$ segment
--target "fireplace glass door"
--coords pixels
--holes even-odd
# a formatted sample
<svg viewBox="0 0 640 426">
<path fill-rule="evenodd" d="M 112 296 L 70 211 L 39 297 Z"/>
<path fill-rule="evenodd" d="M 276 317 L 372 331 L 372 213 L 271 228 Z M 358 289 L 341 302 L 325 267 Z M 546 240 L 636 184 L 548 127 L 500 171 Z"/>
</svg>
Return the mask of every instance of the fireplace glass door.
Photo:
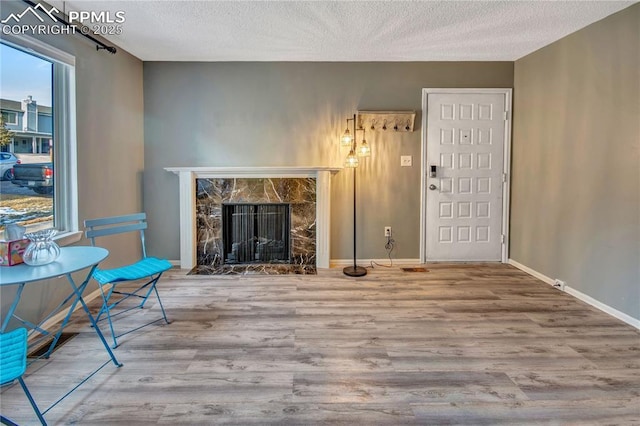
<svg viewBox="0 0 640 426">
<path fill-rule="evenodd" d="M 265 263 L 290 263 L 290 213 L 291 209 L 290 204 L 268 203 L 270 204 L 223 204 L 222 215 L 224 264 Z"/>
</svg>

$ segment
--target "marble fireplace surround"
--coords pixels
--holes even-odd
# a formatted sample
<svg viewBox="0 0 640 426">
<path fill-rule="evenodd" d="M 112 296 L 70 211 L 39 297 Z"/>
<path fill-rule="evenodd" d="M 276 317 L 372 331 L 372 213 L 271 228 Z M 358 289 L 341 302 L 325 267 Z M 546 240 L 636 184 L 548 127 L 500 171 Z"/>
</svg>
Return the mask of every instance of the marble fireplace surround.
<svg viewBox="0 0 640 426">
<path fill-rule="evenodd" d="M 196 179 L 271 178 L 313 178 L 316 182 L 316 268 L 329 268 L 330 226 L 330 198 L 331 176 L 338 172 L 341 168 L 284 166 L 285 167 L 168 167 L 164 169 L 179 176 L 180 236 L 180 269 L 193 269 L 197 263 L 196 196 Z"/>
</svg>

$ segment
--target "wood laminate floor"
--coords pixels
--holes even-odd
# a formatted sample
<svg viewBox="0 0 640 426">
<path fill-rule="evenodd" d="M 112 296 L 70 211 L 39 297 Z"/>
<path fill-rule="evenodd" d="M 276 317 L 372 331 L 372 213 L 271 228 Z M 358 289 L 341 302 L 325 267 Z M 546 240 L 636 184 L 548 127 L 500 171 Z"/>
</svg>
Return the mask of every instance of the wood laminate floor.
<svg viewBox="0 0 640 426">
<path fill-rule="evenodd" d="M 640 333 L 636 329 L 512 267 L 498 264 L 472 265 L 437 264 L 428 266 L 429 272 L 410 273 L 395 269 L 375 268 L 363 279 L 346 278 L 338 268 L 311 276 L 192 277 L 175 271 L 161 281 L 159 288 L 172 324 L 152 325 L 124 337 L 115 353 L 124 366 L 116 369 L 111 363 L 45 415 L 50 424 L 113 425 L 160 424 L 360 424 L 470 424 L 568 424 L 579 425 L 640 424 Z M 49 360 L 30 365 L 26 381 L 38 403 L 45 408 L 82 376 L 108 357 L 80 312 L 70 327 L 80 334 L 58 349 Z M 23 424 L 35 424 L 35 418 L 20 388 L 15 384 L 1 393 L 1 412 Z M 121 319 L 119 326 L 140 323 L 159 314 L 156 305 Z"/>
</svg>

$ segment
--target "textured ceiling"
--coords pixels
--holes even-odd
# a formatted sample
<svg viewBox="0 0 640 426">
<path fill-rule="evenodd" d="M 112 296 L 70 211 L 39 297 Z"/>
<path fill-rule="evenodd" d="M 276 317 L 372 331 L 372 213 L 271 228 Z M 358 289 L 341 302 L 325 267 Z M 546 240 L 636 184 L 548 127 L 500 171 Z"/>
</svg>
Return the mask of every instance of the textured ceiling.
<svg viewBox="0 0 640 426">
<path fill-rule="evenodd" d="M 126 12 L 121 35 L 107 37 L 110 41 L 145 61 L 446 61 L 469 60 L 513 61 L 634 3 L 634 1 L 420 1 L 245 1 L 239 2 L 193 1 L 100 1 L 73 0 L 49 2 L 61 9 L 70 10 Z"/>
</svg>

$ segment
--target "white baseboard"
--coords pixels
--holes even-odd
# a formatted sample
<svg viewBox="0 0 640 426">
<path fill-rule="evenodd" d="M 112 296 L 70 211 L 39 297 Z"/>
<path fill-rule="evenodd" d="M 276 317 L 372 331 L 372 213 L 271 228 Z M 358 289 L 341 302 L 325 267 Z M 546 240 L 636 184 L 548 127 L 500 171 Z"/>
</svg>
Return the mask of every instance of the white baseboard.
<svg viewBox="0 0 640 426">
<path fill-rule="evenodd" d="M 389 265 L 390 262 L 388 258 L 384 258 L 382 259 L 357 259 L 357 265 L 365 267 L 370 266 L 372 262 L 378 263 L 384 265 Z M 353 259 L 330 259 L 330 268 L 344 267 L 348 266 L 353 265 Z M 416 258 L 414 259 L 393 259 L 393 265 L 413 265 L 420 264 L 420 260 Z"/>
<path fill-rule="evenodd" d="M 512 259 L 508 259 L 508 263 L 513 266 L 521 270 L 550 285 L 554 285 L 554 279 L 553 279 L 526 266 Z"/>
<path fill-rule="evenodd" d="M 171 265 L 175 267 L 180 267 L 181 263 L 180 260 L 168 260 Z"/>
<path fill-rule="evenodd" d="M 636 328 L 636 329 L 640 329 L 640 320 L 632 317 L 626 314 L 595 299 L 590 296 L 579 291 L 569 286 L 565 286 L 565 292 L 585 302 L 620 320 Z"/>
<path fill-rule="evenodd" d="M 629 315 L 601 302 L 586 294 L 585 294 L 578 290 L 567 285 L 563 288 L 565 292 L 582 301 L 638 329 L 640 329 L 640 319 L 633 318 Z M 555 280 L 524 265 L 512 259 L 508 259 L 508 263 L 528 274 L 533 276 L 546 283 L 553 286 Z"/>
</svg>

